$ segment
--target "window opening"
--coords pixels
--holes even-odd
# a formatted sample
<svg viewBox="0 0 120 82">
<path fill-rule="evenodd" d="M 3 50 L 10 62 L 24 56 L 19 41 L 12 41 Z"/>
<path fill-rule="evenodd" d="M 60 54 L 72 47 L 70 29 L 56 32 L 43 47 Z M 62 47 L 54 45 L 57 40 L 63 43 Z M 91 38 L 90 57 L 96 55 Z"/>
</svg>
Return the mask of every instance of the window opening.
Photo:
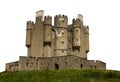
<svg viewBox="0 0 120 82">
<path fill-rule="evenodd" d="M 67 65 L 67 62 L 65 62 L 65 65 Z"/>
<path fill-rule="evenodd" d="M 62 36 L 64 36 L 64 32 L 62 32 Z"/>
<path fill-rule="evenodd" d="M 61 44 L 64 45 L 64 42 L 62 40 Z"/>
<path fill-rule="evenodd" d="M 64 23 L 64 20 L 62 20 L 62 23 Z"/>
<path fill-rule="evenodd" d="M 76 40 L 78 41 L 78 37 Z"/>
<path fill-rule="evenodd" d="M 79 31 L 77 28 L 77 33 Z"/>
</svg>

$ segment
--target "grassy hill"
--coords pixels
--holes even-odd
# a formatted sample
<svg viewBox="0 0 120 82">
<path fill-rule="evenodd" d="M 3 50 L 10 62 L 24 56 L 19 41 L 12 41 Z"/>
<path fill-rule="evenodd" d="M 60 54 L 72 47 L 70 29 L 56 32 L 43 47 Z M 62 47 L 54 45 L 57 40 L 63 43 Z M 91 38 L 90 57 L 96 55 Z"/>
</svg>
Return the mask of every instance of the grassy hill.
<svg viewBox="0 0 120 82">
<path fill-rule="evenodd" d="M 24 72 L 26 71 L 22 72 L 6 72 L 0 73 L 0 82 L 120 82 L 120 71 L 104 70 L 54 70 L 48 71 L 48 70 L 46 71 L 30 71 Z"/>
</svg>

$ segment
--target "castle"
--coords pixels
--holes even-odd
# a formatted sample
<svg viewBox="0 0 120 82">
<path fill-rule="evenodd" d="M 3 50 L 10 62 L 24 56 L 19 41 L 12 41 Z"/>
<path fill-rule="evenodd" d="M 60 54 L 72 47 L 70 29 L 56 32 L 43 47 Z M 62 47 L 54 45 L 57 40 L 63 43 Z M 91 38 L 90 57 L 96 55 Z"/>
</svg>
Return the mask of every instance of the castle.
<svg viewBox="0 0 120 82">
<path fill-rule="evenodd" d="M 89 27 L 84 25 L 83 24 L 83 16 L 80 14 L 78 14 L 78 18 L 72 20 L 72 24 L 68 25 L 68 17 L 65 15 L 56 15 L 54 18 L 54 27 L 52 24 L 52 17 L 50 16 L 45 16 L 44 18 L 44 11 L 42 10 L 37 12 L 36 13 L 36 19 L 35 23 L 31 21 L 27 21 L 26 36 L 26 46 L 28 50 L 27 56 L 21 56 L 19 57 L 19 61 L 11 62 L 6 64 L 6 71 L 18 71 L 37 70 L 44 70 L 63 69 L 106 69 L 106 63 L 103 62 L 98 60 L 87 60 L 87 54 L 89 51 Z"/>
</svg>

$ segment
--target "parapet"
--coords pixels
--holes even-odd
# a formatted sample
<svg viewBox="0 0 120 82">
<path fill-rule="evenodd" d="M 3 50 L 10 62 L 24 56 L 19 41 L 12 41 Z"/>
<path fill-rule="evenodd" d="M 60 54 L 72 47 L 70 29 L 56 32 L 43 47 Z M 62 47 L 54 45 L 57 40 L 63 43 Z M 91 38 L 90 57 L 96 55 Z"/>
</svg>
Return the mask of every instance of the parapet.
<svg viewBox="0 0 120 82">
<path fill-rule="evenodd" d="M 68 22 L 68 17 L 65 15 L 56 15 L 54 18 L 54 23 L 55 27 L 69 27 L 67 26 Z"/>
<path fill-rule="evenodd" d="M 84 32 L 87 34 L 89 34 L 89 26 L 83 26 L 84 28 Z"/>
<path fill-rule="evenodd" d="M 31 21 L 27 21 L 27 30 L 33 29 L 34 23 Z"/>
<path fill-rule="evenodd" d="M 77 18 L 72 20 L 73 27 L 79 27 L 79 29 L 81 25 L 80 21 L 81 20 Z"/>
<path fill-rule="evenodd" d="M 44 19 L 44 24 L 50 24 L 51 26 L 52 22 L 52 17 L 48 15 L 49 16 L 45 16 Z"/>
</svg>

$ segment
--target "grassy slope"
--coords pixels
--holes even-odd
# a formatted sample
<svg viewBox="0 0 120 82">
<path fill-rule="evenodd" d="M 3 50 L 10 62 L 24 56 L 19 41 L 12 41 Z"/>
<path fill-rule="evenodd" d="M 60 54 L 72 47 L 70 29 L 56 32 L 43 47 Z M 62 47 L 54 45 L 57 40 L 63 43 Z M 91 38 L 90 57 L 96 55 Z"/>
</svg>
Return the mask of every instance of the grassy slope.
<svg viewBox="0 0 120 82">
<path fill-rule="evenodd" d="M 102 70 L 53 70 L 49 71 L 32 71 L 22 72 L 18 72 L 0 73 L 0 82 L 120 82 L 120 72 L 118 71 Z"/>
</svg>

